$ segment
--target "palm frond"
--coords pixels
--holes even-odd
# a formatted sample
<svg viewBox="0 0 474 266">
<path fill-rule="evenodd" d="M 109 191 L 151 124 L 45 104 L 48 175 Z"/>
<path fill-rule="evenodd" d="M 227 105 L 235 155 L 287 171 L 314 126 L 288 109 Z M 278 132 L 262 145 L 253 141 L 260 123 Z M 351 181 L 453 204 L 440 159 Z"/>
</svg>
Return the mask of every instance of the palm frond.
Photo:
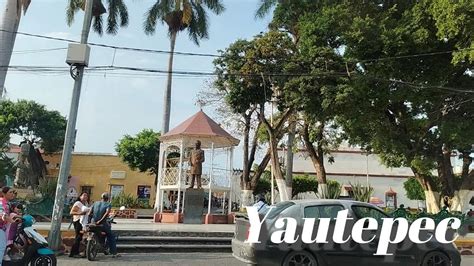
<svg viewBox="0 0 474 266">
<path fill-rule="evenodd" d="M 76 12 L 80 10 L 82 5 L 83 5 L 83 0 L 69 0 L 66 10 L 66 17 L 67 25 L 70 26 L 71 26 L 74 21 L 75 16 Z"/>
<path fill-rule="evenodd" d="M 92 26 L 93 30 L 101 36 L 102 36 L 103 32 L 103 19 L 101 15 L 97 16 L 95 16 L 93 17 L 93 21 Z"/>
<path fill-rule="evenodd" d="M 215 14 L 218 15 L 225 11 L 225 8 L 221 1 L 222 0 L 204 0 L 202 1 L 207 8 Z"/>
<path fill-rule="evenodd" d="M 255 18 L 259 18 L 259 19 L 263 18 L 269 13 L 272 8 L 278 4 L 278 0 L 261 0 L 258 9 L 257 9 L 255 14 Z"/>
<path fill-rule="evenodd" d="M 21 7 L 23 8 L 21 8 L 23 11 L 23 15 L 25 15 L 27 11 L 30 4 L 31 4 L 31 0 L 22 0 L 18 2 L 21 2 Z"/>
<path fill-rule="evenodd" d="M 188 28 L 188 34 L 190 39 L 197 45 L 199 45 L 201 39 L 207 39 L 208 37 L 208 23 L 207 14 L 203 6 L 203 5 L 192 3 L 193 9 L 193 13 L 192 17 L 191 22 Z"/>
<path fill-rule="evenodd" d="M 168 0 L 157 0 L 146 13 L 145 16 L 144 26 L 144 30 L 147 35 L 150 35 L 154 33 L 156 29 L 156 25 L 158 20 L 160 20 L 163 24 L 164 15 L 170 13 L 172 10 L 171 5 L 173 4 Z"/>
<path fill-rule="evenodd" d="M 118 12 L 117 1 L 112 0 L 108 0 L 108 9 L 107 28 L 107 33 L 114 35 L 117 33 L 118 27 Z"/>
<path fill-rule="evenodd" d="M 125 27 L 128 26 L 129 21 L 128 10 L 126 4 L 121 0 L 117 0 L 118 4 L 119 14 L 121 21 L 120 25 L 121 27 Z"/>
</svg>

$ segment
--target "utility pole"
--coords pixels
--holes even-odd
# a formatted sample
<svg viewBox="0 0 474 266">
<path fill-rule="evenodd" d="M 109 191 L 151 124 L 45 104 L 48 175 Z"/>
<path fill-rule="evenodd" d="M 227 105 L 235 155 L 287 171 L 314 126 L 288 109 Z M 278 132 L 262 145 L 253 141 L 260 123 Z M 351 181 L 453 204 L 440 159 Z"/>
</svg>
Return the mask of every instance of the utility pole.
<svg viewBox="0 0 474 266">
<path fill-rule="evenodd" d="M 69 174 L 71 161 L 72 150 L 75 140 L 76 124 L 81 88 L 85 65 L 83 64 L 79 64 L 75 65 L 71 65 L 71 70 L 74 66 L 76 67 L 77 75 L 73 76 L 74 80 L 75 80 L 68 119 L 60 167 L 60 171 L 58 179 L 53 210 L 51 227 L 49 235 L 49 243 L 53 250 L 59 250 L 61 246 L 61 231 L 62 215 L 67 189 L 67 182 Z M 87 44 L 88 37 L 90 29 L 92 16 L 93 0 L 86 0 L 84 20 L 81 37 L 81 44 L 83 45 Z"/>
</svg>

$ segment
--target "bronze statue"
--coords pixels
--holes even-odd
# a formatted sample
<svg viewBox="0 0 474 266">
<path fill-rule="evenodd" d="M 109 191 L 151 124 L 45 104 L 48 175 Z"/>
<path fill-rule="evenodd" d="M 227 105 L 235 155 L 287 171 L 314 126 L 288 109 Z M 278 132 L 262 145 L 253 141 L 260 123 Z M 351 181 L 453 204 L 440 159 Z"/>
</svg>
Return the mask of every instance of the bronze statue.
<svg viewBox="0 0 474 266">
<path fill-rule="evenodd" d="M 204 152 L 201 148 L 201 143 L 198 139 L 195 144 L 195 148 L 191 153 L 190 160 L 189 160 L 191 167 L 191 171 L 192 179 L 191 184 L 189 188 L 193 188 L 194 187 L 195 179 L 197 179 L 197 188 L 199 189 L 203 188 L 201 186 L 202 164 L 205 160 L 205 156 Z"/>
</svg>

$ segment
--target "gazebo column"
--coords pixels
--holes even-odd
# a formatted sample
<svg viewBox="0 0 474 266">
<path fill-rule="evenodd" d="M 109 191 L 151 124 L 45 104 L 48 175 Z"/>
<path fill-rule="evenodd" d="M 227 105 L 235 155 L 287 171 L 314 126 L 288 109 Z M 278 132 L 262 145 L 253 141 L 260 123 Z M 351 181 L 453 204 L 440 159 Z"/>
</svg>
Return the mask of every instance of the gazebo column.
<svg viewBox="0 0 474 266">
<path fill-rule="evenodd" d="M 229 224 L 233 224 L 234 222 L 234 214 L 232 214 L 232 200 L 233 180 L 233 159 L 234 147 L 232 147 L 230 148 L 229 163 L 229 170 L 230 168 L 229 175 L 229 185 L 228 204 L 228 222 Z"/>
<path fill-rule="evenodd" d="M 154 217 L 154 222 L 161 222 L 161 215 L 163 207 L 163 194 L 161 190 L 161 185 L 163 178 L 163 169 L 164 159 L 166 151 L 166 147 L 167 146 L 162 143 L 160 143 L 159 161 L 158 164 L 158 173 L 157 184 L 155 198 L 155 205 L 154 207 L 156 211 Z"/>
<path fill-rule="evenodd" d="M 178 175 L 177 186 L 178 184 L 177 207 L 176 214 L 177 218 L 175 217 L 177 223 L 179 223 L 179 218 L 181 214 L 180 212 L 181 196 L 181 183 L 183 171 L 183 165 L 184 149 L 184 145 L 183 140 L 181 140 L 180 147 L 180 157 L 178 169 Z"/>
<path fill-rule="evenodd" d="M 208 212 L 206 216 L 205 217 L 205 223 L 208 224 L 212 224 L 213 222 L 211 211 L 212 204 L 212 183 L 213 175 L 214 155 L 214 144 L 212 141 L 211 146 L 211 165 L 209 175 L 209 179 L 208 183 L 209 187 L 208 202 Z"/>
</svg>

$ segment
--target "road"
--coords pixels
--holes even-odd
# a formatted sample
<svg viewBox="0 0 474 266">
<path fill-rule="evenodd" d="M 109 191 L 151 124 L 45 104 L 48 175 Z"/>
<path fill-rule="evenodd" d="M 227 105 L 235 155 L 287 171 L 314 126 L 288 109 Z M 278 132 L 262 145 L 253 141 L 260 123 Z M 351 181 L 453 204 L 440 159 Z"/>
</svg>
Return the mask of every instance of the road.
<svg viewBox="0 0 474 266">
<path fill-rule="evenodd" d="M 58 261 L 58 265 L 78 266 L 93 265 L 103 266 L 108 265 L 112 265 L 117 266 L 122 265 L 133 266 L 138 265 L 143 266 L 147 265 L 182 266 L 190 265 L 195 266 L 211 266 L 215 265 L 222 266 L 244 266 L 245 264 L 240 262 L 232 257 L 232 255 L 227 253 L 159 253 L 161 254 L 154 253 L 152 254 L 123 254 L 122 257 L 113 259 L 113 258 L 102 256 L 97 258 L 101 259 L 96 262 L 90 262 L 85 259 L 71 259 L 65 256 L 59 257 Z M 462 256 L 462 266 L 470 266 L 474 265 L 474 256 Z"/>
<path fill-rule="evenodd" d="M 122 257 L 118 258 L 112 258 L 108 256 L 98 256 L 99 261 L 95 262 L 90 262 L 85 259 L 72 259 L 66 256 L 59 257 L 58 262 L 59 266 L 64 265 L 73 266 L 98 265 L 96 266 L 112 265 L 117 266 L 122 265 L 133 266 L 138 265 L 143 266 L 147 265 L 180 266 L 190 265 L 195 266 L 210 266 L 214 265 L 225 266 L 244 266 L 245 264 L 240 262 L 234 258 L 228 253 L 153 253 L 151 254 L 122 254 Z"/>
</svg>

